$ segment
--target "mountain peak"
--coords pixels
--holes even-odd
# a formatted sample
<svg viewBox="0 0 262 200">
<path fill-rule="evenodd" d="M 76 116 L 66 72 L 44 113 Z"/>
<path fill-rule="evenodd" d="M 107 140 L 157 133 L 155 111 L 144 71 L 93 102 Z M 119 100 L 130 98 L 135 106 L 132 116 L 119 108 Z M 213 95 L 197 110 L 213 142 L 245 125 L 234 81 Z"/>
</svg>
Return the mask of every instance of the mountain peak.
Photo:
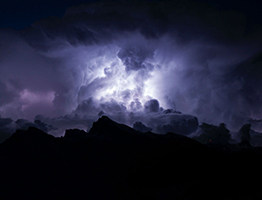
<svg viewBox="0 0 262 200">
<path fill-rule="evenodd" d="M 94 135 L 105 135 L 110 134 L 112 137 L 112 134 L 117 134 L 121 133 L 127 134 L 125 133 L 136 134 L 139 132 L 126 125 L 122 124 L 120 124 L 112 120 L 108 117 L 107 116 L 103 116 L 99 118 L 98 121 L 94 122 L 92 127 L 89 132 L 89 134 Z"/>
<path fill-rule="evenodd" d="M 17 130 L 11 137 L 6 140 L 7 143 L 13 143 L 25 141 L 30 142 L 30 141 L 35 142 L 44 142 L 49 141 L 55 138 L 55 137 L 46 133 L 35 127 L 30 127 L 26 130 Z"/>
<path fill-rule="evenodd" d="M 87 133 L 83 130 L 75 129 L 67 129 L 65 133 L 64 138 L 70 140 L 78 140 L 85 137 Z"/>
<path fill-rule="evenodd" d="M 98 122 L 102 122 L 111 123 L 116 123 L 116 122 L 112 120 L 107 116 L 104 115 L 102 116 L 98 119 Z"/>
</svg>

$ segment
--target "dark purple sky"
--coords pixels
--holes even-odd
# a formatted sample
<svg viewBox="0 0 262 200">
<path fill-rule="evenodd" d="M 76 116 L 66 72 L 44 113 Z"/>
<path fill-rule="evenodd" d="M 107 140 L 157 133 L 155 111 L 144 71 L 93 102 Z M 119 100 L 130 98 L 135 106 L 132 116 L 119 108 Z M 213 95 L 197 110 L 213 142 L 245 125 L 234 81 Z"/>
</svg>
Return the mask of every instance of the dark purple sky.
<svg viewBox="0 0 262 200">
<path fill-rule="evenodd" d="M 10 27 L 17 29 L 22 29 L 29 26 L 34 22 L 38 20 L 52 16 L 57 16 L 62 17 L 64 14 L 66 9 L 69 7 L 80 4 L 84 2 L 95 2 L 95 0 L 84 1 L 82 0 L 66 0 L 62 1 L 42 0 L 37 1 L 31 0 L 20 1 L 16 0 L 7 1 L 1 2 L 0 13 L 0 21 L 1 27 L 5 28 Z"/>
<path fill-rule="evenodd" d="M 22 29 L 30 25 L 37 20 L 49 17 L 50 16 L 55 16 L 62 17 L 66 9 L 70 7 L 84 3 L 88 3 L 97 2 L 97 0 L 62 0 L 64 1 L 56 0 L 41 0 L 37 1 L 29 0 L 20 1 L 16 0 L 11 0 L 7 1 L 1 2 L 0 11 L 0 26 L 3 28 L 11 27 L 17 29 Z M 235 10 L 243 13 L 253 20 L 257 22 L 262 22 L 261 5 L 261 1 L 257 0 L 241 0 L 237 1 L 235 0 L 231 1 L 225 0 L 192 0 L 198 2 L 204 2 L 210 4 L 210 5 L 222 10 Z"/>
<path fill-rule="evenodd" d="M 258 1 L 157 1 L 110 1 L 98 2 L 88 1 L 84 4 L 80 1 L 9 1 L 2 4 L 0 8 L 0 108 L 2 131 L 36 124 L 55 134 L 62 134 L 65 128 L 76 128 L 89 129 L 93 121 L 98 118 L 98 114 L 104 113 L 113 119 L 131 126 L 136 121 L 140 121 L 154 131 L 163 132 L 166 125 L 172 129 L 176 123 L 182 126 L 194 123 L 197 117 L 199 122 L 218 124 L 223 122 L 232 130 L 237 130 L 245 123 L 251 123 L 255 130 L 262 131 L 262 94 L 262 37 L 261 6 Z"/>
</svg>

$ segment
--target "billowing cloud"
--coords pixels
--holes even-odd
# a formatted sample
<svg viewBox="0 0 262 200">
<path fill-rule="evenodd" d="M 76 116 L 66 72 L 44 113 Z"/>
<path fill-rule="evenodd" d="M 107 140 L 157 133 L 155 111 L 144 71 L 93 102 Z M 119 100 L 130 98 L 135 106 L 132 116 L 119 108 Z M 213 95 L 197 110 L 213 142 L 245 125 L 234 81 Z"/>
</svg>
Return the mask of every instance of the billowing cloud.
<svg viewBox="0 0 262 200">
<path fill-rule="evenodd" d="M 149 63 L 144 62 L 149 58 L 149 59 L 153 57 L 153 52 L 154 51 L 150 50 L 143 49 L 143 47 L 138 48 L 134 47 L 136 48 L 122 49 L 120 50 L 117 55 L 125 66 L 126 71 L 128 71 L 132 70 L 137 71 L 140 69 L 146 68 L 150 68 L 150 70 L 153 70 L 153 65 Z"/>
<path fill-rule="evenodd" d="M 250 119 L 258 120 L 262 119 L 259 103 L 262 97 L 260 93 L 261 79 L 259 71 L 261 67 L 261 53 L 262 32 L 258 25 L 250 23 L 248 18 L 244 14 L 233 11 L 223 11 L 207 5 L 189 1 L 125 3 L 121 2 L 102 2 L 77 6 L 68 9 L 63 18 L 48 18 L 36 22 L 30 27 L 21 31 L 0 30 L 0 41 L 0 112 L 3 117 L 15 119 L 40 120 L 44 123 L 52 125 L 61 129 L 49 131 L 59 135 L 66 128 L 76 128 L 89 129 L 92 123 L 102 113 L 109 116 L 113 119 L 131 126 L 138 121 L 158 132 L 172 131 L 187 135 L 195 131 L 199 121 L 216 124 L 225 123 L 229 129 L 237 129 Z"/>
<path fill-rule="evenodd" d="M 152 99 L 152 100 L 147 101 L 144 106 L 145 111 L 148 112 L 158 112 L 159 110 L 159 103 L 156 99 Z"/>
</svg>

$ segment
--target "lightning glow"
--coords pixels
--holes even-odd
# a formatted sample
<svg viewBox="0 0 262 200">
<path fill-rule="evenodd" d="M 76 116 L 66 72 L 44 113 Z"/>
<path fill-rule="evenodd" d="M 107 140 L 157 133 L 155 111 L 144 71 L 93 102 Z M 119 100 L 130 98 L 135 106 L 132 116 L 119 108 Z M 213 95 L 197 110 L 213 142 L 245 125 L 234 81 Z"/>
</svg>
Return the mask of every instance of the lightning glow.
<svg viewBox="0 0 262 200">
<path fill-rule="evenodd" d="M 96 87 L 96 90 L 92 92 L 92 98 L 101 103 L 104 103 L 113 99 L 117 102 L 126 107 L 130 111 L 139 111 L 143 106 L 134 107 L 134 105 L 140 104 L 144 106 L 144 103 L 150 99 L 154 98 L 154 94 L 157 92 L 152 88 L 155 88 L 154 84 L 145 84 L 146 81 L 155 77 L 151 75 L 155 72 L 151 69 L 143 68 L 137 70 L 133 70 L 127 71 L 125 66 L 121 59 L 119 59 L 117 55 L 119 51 L 119 48 L 113 48 L 116 51 L 112 52 L 112 47 L 110 48 L 110 54 L 106 53 L 102 56 L 97 56 L 90 60 L 85 62 L 86 67 L 83 73 L 84 78 L 83 79 L 82 87 L 94 84 L 99 81 L 99 87 Z M 88 93 L 84 98 L 89 98 Z"/>
</svg>

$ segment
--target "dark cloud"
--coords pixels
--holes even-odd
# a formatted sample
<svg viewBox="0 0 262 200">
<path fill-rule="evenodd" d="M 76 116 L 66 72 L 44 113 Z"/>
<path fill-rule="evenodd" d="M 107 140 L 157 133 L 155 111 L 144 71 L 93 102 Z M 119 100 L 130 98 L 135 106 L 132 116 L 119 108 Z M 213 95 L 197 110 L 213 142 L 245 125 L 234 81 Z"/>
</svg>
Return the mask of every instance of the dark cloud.
<svg viewBox="0 0 262 200">
<path fill-rule="evenodd" d="M 0 116 L 0 132 L 3 133 L 12 133 L 14 130 L 12 126 L 13 124 L 13 120 L 10 118 L 1 118 Z"/>
<path fill-rule="evenodd" d="M 167 110 L 163 110 L 164 115 L 165 114 L 174 113 L 179 114 L 183 114 L 181 112 L 174 109 L 165 109 Z"/>
<path fill-rule="evenodd" d="M 232 138 L 236 144 L 237 143 L 238 143 L 243 147 L 249 148 L 251 145 L 256 147 L 257 146 L 261 146 L 262 144 L 262 133 L 258 131 L 256 131 L 257 127 L 253 120 L 252 122 L 254 122 L 251 124 L 255 124 L 255 127 L 252 127 L 254 126 L 250 124 L 252 123 L 247 123 L 241 126 L 241 128 L 237 131 L 233 133 L 232 134 Z M 254 121 L 258 121 L 260 120 L 256 120 Z"/>
<path fill-rule="evenodd" d="M 256 147 L 257 146 L 261 146 L 262 144 L 262 133 L 260 132 L 254 131 L 252 128 L 250 131 L 251 140 L 250 143 L 251 145 Z"/>
<path fill-rule="evenodd" d="M 201 4 L 191 1 L 164 1 L 162 2 L 151 2 L 153 3 L 143 2 L 128 3 L 120 2 L 102 2 L 77 6 L 68 9 L 63 18 L 54 17 L 41 20 L 34 23 L 32 28 L 25 31 L 24 36 L 27 38 L 31 45 L 45 49 L 53 48 L 54 43 L 62 45 L 63 41 L 67 41 L 71 46 L 111 43 L 115 41 L 115 39 L 136 31 L 140 32 L 146 39 L 158 39 L 167 34 L 174 36 L 181 42 L 187 42 L 195 39 L 207 39 L 213 42 L 217 40 L 229 41 L 237 41 L 247 38 L 252 38 L 257 32 L 257 26 L 246 27 L 249 25 L 245 15 L 239 12 L 233 11 L 224 11 L 216 9 L 206 4 Z"/>
<path fill-rule="evenodd" d="M 49 129 L 48 133 L 58 137 L 60 136 L 64 136 L 66 130 L 68 129 L 72 129 L 72 127 L 78 129 L 84 130 L 88 130 L 91 128 L 94 121 L 97 121 L 98 117 L 96 113 L 96 117 L 91 114 L 87 113 L 86 115 L 82 115 L 75 113 L 70 113 L 70 114 L 54 118 L 47 117 L 43 116 L 40 115 L 36 116 L 36 120 L 38 120 L 42 122 L 49 127 Z M 39 127 L 35 126 L 33 127 L 37 127 L 38 128 Z"/>
<path fill-rule="evenodd" d="M 243 125 L 239 131 L 241 141 L 242 145 L 244 143 L 250 143 L 251 137 L 250 133 L 251 129 L 251 124 L 246 124 L 244 125 Z"/>
<path fill-rule="evenodd" d="M 215 112 L 223 114 L 224 121 L 232 128 L 236 130 L 245 123 L 250 122 L 255 125 L 256 124 L 258 126 L 253 126 L 259 129 L 258 122 L 248 119 L 253 118 L 259 118 L 261 111 L 260 105 L 261 99 L 260 90 L 261 84 L 261 80 L 259 71 L 261 67 L 261 53 L 258 54 L 247 59 L 242 62 L 231 67 L 231 69 L 223 76 L 219 79 L 214 82 L 218 87 L 212 91 L 214 96 L 210 96 L 209 98 L 212 99 L 216 98 L 212 105 L 211 109 Z M 203 101 L 202 105 L 205 105 Z M 200 106 L 197 108 L 200 109 Z"/>
<path fill-rule="evenodd" d="M 11 124 L 13 121 L 11 118 L 0 118 L 0 126 L 3 127 L 4 127 Z"/>
<path fill-rule="evenodd" d="M 101 103 L 100 106 L 105 112 L 106 113 L 124 113 L 126 110 L 127 109 L 125 105 L 118 102 L 114 99 L 109 99 L 109 101 L 104 102 L 106 103 Z"/>
<path fill-rule="evenodd" d="M 134 99 L 130 104 L 131 110 L 135 112 L 141 110 L 143 108 L 142 104 L 139 99 Z"/>
<path fill-rule="evenodd" d="M 10 102 L 11 101 L 13 101 L 16 96 L 16 95 L 11 89 L 11 88 L 9 89 L 7 85 L 4 83 L 0 82 L 0 106 L 2 106 Z"/>
<path fill-rule="evenodd" d="M 160 108 L 159 109 L 159 104 L 158 100 L 154 99 L 147 101 L 144 106 L 145 111 L 148 112 L 158 112 Z"/>
<path fill-rule="evenodd" d="M 98 107 L 92 98 L 88 98 L 90 99 L 87 99 L 83 101 L 80 103 L 79 104 L 76 109 L 75 112 L 78 113 L 82 114 L 89 113 L 94 114 L 99 112 L 97 112 L 98 110 L 97 106 Z"/>
<path fill-rule="evenodd" d="M 198 120 L 196 117 L 187 115 L 172 113 L 174 114 L 167 114 L 161 115 L 157 118 L 155 119 L 157 123 L 156 129 L 158 133 L 162 133 L 164 134 L 168 132 L 171 132 L 183 135 L 189 135 L 193 133 L 198 129 L 198 124 L 199 126 Z"/>
<path fill-rule="evenodd" d="M 118 52 L 117 56 L 121 59 L 122 62 L 125 66 L 126 71 L 134 70 L 136 71 L 143 68 L 147 68 L 145 61 L 148 57 L 149 59 L 153 57 L 153 53 L 152 50 L 148 51 L 144 49 L 140 48 L 131 48 L 129 49 L 122 49 Z M 153 70 L 153 66 L 151 65 L 148 66 Z"/>
</svg>

